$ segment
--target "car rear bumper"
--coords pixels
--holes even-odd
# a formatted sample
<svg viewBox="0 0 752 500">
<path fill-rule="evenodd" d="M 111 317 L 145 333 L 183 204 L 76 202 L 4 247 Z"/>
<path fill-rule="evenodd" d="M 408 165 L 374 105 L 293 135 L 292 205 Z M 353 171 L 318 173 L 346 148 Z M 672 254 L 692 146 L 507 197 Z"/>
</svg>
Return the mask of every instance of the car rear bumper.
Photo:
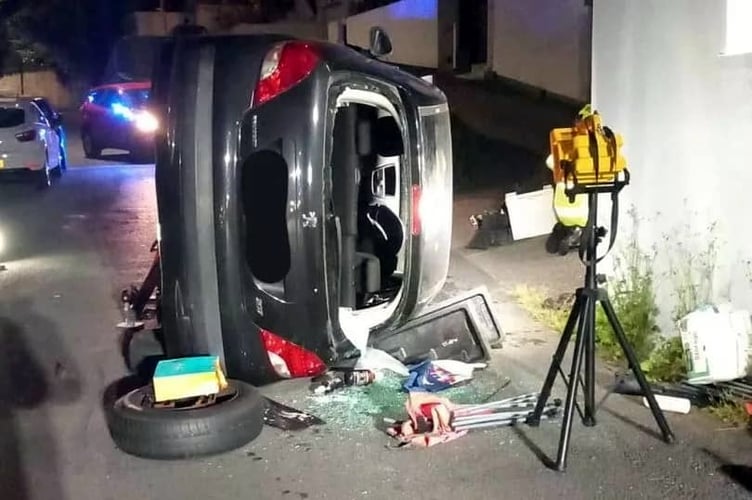
<svg viewBox="0 0 752 500">
<path fill-rule="evenodd" d="M 14 171 L 23 171 L 25 170 L 36 171 L 44 169 L 46 159 L 44 151 L 29 151 L 31 152 L 16 153 L 18 152 L 4 153 L 0 152 L 0 173 Z"/>
</svg>

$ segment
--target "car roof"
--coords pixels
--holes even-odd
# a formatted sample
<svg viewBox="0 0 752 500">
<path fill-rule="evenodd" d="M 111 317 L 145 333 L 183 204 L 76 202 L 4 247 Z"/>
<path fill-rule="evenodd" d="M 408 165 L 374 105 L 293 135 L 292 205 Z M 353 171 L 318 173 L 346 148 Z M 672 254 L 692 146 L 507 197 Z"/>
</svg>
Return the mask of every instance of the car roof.
<svg viewBox="0 0 752 500">
<path fill-rule="evenodd" d="M 24 110 L 27 113 L 35 109 L 39 112 L 41 112 L 35 104 L 27 97 L 0 97 L 0 108 L 10 108 L 12 107 Z"/>
<path fill-rule="evenodd" d="M 95 87 L 91 89 L 91 91 L 110 90 L 149 90 L 151 87 L 151 81 L 139 81 L 137 82 L 132 82 L 116 83 L 106 84 Z"/>
<path fill-rule="evenodd" d="M 0 96 L 0 104 L 5 106 L 12 105 L 18 106 L 26 104 L 30 102 L 29 98 L 25 97 L 12 97 Z"/>
</svg>

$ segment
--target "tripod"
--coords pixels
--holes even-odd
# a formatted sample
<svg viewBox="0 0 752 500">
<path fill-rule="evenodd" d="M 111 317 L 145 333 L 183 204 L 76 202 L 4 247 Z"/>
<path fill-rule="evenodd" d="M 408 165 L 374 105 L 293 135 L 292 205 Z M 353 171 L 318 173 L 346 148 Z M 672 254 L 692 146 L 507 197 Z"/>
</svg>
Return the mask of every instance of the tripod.
<svg viewBox="0 0 752 500">
<path fill-rule="evenodd" d="M 575 405 L 586 427 L 595 426 L 595 323 L 596 305 L 600 303 L 615 334 L 622 350 L 649 404 L 650 409 L 661 431 L 665 442 L 670 443 L 674 438 L 667 422 L 641 369 L 634 351 L 625 334 L 605 289 L 598 287 L 604 281 L 597 274 L 597 247 L 605 233 L 605 228 L 597 227 L 598 193 L 611 193 L 613 203 L 610 247 L 614 242 L 616 231 L 618 207 L 618 193 L 624 185 L 612 184 L 579 187 L 579 192 L 588 193 L 589 213 L 588 222 L 583 234 L 580 251 L 580 256 L 586 266 L 584 287 L 577 289 L 575 300 L 545 380 L 535 409 L 527 421 L 530 426 L 537 426 L 551 392 L 557 373 L 561 375 L 567 387 L 567 393 L 555 469 L 559 471 L 565 471 Z M 575 337 L 573 360 L 568 380 L 562 369 L 561 364 L 573 333 Z M 584 395 L 584 413 L 576 401 L 577 391 L 581 384 Z M 584 382 L 581 375 L 583 360 L 585 367 Z"/>
</svg>

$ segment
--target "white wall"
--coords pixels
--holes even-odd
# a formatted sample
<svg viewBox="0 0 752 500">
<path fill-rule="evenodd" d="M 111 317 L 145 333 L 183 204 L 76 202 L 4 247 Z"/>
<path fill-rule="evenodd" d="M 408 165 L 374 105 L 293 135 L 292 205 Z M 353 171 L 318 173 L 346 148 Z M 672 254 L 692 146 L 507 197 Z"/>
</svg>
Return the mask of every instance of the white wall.
<svg viewBox="0 0 752 500">
<path fill-rule="evenodd" d="M 583 0 L 489 0 L 489 54 L 492 68 L 497 74 L 574 99 L 588 100 L 590 72 L 589 9 Z"/>
<path fill-rule="evenodd" d="M 390 56 L 382 58 L 386 61 L 423 67 L 436 68 L 438 63 L 438 41 L 437 10 L 438 0 L 404 0 L 347 18 L 346 22 L 348 43 L 359 46 L 369 47 L 369 33 L 372 26 L 380 26 L 385 29 L 391 39 L 394 51 Z"/>
<path fill-rule="evenodd" d="M 752 256 L 752 225 L 749 214 L 752 210 L 752 165 L 749 158 L 752 138 L 752 54 L 721 57 L 725 44 L 726 0 L 596 0 L 594 13 L 593 64 L 593 101 L 607 124 L 624 135 L 626 156 L 633 174 L 633 181 L 623 194 L 624 204 L 633 204 L 639 216 L 639 242 L 645 250 L 655 246 L 657 253 L 654 266 L 663 331 L 672 331 L 669 320 L 675 303 L 677 278 L 670 273 L 670 262 L 703 271 L 702 254 L 712 241 L 720 246 L 714 275 L 715 300 L 729 298 L 737 305 L 752 308 L 752 289 L 749 263 Z M 628 220 L 621 210 L 625 228 L 620 233 L 620 246 L 627 244 Z M 752 19 L 745 19 L 747 32 Z M 717 224 L 714 234 L 707 229 Z"/>
</svg>

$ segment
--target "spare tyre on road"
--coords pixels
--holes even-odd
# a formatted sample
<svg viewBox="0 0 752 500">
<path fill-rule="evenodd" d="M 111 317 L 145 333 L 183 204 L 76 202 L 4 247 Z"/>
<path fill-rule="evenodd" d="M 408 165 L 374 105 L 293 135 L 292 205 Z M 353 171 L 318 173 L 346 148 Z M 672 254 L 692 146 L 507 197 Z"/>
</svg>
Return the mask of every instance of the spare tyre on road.
<svg viewBox="0 0 752 500">
<path fill-rule="evenodd" d="M 229 380 L 227 389 L 215 397 L 194 399 L 176 403 L 170 406 L 161 406 L 153 402 L 153 392 L 150 385 L 135 388 L 118 397 L 114 394 L 105 397 L 105 413 L 111 437 L 119 448 L 127 453 L 145 458 L 158 459 L 177 459 L 198 457 L 221 453 L 242 447 L 257 437 L 262 432 L 265 403 L 261 395 L 253 386 L 236 380 Z"/>
</svg>

